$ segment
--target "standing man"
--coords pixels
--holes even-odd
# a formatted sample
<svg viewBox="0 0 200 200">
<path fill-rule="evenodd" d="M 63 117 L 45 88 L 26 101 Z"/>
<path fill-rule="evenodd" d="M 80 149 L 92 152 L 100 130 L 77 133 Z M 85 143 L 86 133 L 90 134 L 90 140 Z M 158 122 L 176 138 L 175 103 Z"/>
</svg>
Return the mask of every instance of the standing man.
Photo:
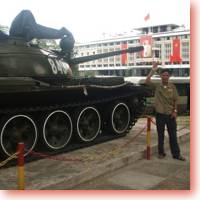
<svg viewBox="0 0 200 200">
<path fill-rule="evenodd" d="M 185 158 L 181 156 L 179 146 L 177 140 L 177 135 L 176 131 L 177 127 L 176 121 L 177 115 L 177 107 L 178 93 L 176 89 L 175 85 L 169 82 L 170 75 L 170 71 L 167 69 L 162 69 L 161 73 L 160 74 L 161 79 L 161 83 L 156 84 L 151 82 L 151 78 L 158 68 L 157 63 L 154 62 L 153 65 L 152 69 L 148 75 L 146 79 L 146 84 L 152 86 L 152 87 L 155 91 L 155 100 L 154 98 L 155 103 L 156 119 L 156 123 L 158 135 L 158 150 L 159 158 L 164 158 L 166 155 L 164 149 L 164 136 L 165 126 L 167 126 L 168 133 L 169 137 L 170 148 L 173 158 L 178 160 L 185 161 Z"/>
</svg>

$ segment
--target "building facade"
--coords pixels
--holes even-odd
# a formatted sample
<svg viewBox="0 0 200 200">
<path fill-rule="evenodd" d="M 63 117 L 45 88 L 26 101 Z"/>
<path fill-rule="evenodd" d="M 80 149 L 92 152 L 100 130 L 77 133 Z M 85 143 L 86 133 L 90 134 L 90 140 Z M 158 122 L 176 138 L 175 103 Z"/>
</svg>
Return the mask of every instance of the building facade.
<svg viewBox="0 0 200 200">
<path fill-rule="evenodd" d="M 77 44 L 75 48 L 78 57 L 91 55 L 121 50 L 126 48 L 138 46 L 142 45 L 142 38 L 150 37 L 152 41 L 151 43 L 152 53 L 150 57 L 146 57 L 139 53 L 124 54 L 107 58 L 100 59 L 81 64 L 79 65 L 79 69 L 80 75 L 85 76 L 113 76 L 136 77 L 142 77 L 147 75 L 152 65 L 152 62 L 155 61 L 159 62 L 161 68 L 164 67 L 171 68 L 173 76 L 180 77 L 190 77 L 190 31 L 184 27 L 173 24 L 167 24 L 156 26 L 144 27 L 136 29 L 134 33 L 127 35 L 120 36 L 86 43 L 82 44 Z"/>
</svg>

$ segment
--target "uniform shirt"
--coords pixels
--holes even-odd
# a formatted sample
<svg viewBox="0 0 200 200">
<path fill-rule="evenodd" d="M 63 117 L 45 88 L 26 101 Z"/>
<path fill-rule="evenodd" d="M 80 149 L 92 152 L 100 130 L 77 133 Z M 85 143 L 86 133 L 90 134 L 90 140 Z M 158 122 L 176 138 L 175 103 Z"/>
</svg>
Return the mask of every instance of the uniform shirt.
<svg viewBox="0 0 200 200">
<path fill-rule="evenodd" d="M 155 109 L 157 113 L 165 114 L 169 115 L 174 111 L 175 107 L 174 103 L 175 104 L 177 104 L 178 98 L 179 96 L 176 88 L 174 84 L 170 83 L 169 82 L 167 86 L 163 86 L 162 83 L 157 84 L 152 82 L 147 85 L 150 85 L 155 91 L 155 100 L 154 98 L 155 104 Z"/>
</svg>

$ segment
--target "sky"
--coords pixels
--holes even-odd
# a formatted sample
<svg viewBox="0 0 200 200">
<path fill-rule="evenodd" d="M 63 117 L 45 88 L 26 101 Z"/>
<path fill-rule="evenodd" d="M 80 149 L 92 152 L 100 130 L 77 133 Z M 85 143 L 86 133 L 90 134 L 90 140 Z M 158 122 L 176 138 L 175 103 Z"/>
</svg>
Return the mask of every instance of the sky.
<svg viewBox="0 0 200 200">
<path fill-rule="evenodd" d="M 0 24 L 10 26 L 13 19 L 22 9 L 28 9 L 32 11 L 37 23 L 43 25 L 58 29 L 65 27 L 72 32 L 77 42 L 83 42 L 90 41 L 102 38 L 105 35 L 113 35 L 126 32 L 130 32 L 132 29 L 148 25 L 154 25 L 170 23 L 174 23 L 180 25 L 184 24 L 189 28 L 190 18 L 190 0 L 55 0 L 14 0 L 6 0 L 0 7 Z M 145 21 L 144 18 L 147 14 L 151 14 L 149 20 Z"/>
</svg>

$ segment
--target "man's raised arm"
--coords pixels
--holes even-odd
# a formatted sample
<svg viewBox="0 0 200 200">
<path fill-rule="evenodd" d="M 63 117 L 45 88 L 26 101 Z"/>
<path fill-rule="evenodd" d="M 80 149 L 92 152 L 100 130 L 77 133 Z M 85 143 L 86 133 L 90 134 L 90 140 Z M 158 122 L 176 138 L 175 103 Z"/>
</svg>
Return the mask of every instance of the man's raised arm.
<svg viewBox="0 0 200 200">
<path fill-rule="evenodd" d="M 155 62 L 153 62 L 153 65 L 151 70 L 147 76 L 145 82 L 145 84 L 149 84 L 151 82 L 151 78 L 157 70 L 158 68 L 158 64 Z"/>
</svg>

